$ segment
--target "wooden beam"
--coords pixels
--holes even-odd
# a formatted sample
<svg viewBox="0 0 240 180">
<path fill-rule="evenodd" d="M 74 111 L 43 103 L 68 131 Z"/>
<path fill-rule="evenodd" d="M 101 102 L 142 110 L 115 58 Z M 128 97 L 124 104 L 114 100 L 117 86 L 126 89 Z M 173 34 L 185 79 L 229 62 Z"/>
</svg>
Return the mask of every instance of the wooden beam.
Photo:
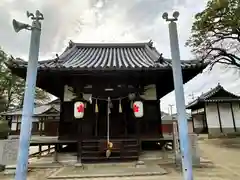
<svg viewBox="0 0 240 180">
<path fill-rule="evenodd" d="M 235 132 L 237 132 L 236 124 L 233 110 L 232 102 L 231 101 L 230 105 L 232 117 L 234 129 Z"/>
<path fill-rule="evenodd" d="M 208 125 L 206 113 L 206 104 L 204 102 L 204 119 L 207 130 L 208 133 L 209 129 L 208 131 Z"/>
<path fill-rule="evenodd" d="M 194 120 L 192 112 L 192 109 L 191 111 L 191 116 L 192 122 L 193 132 L 195 132 Z"/>
</svg>

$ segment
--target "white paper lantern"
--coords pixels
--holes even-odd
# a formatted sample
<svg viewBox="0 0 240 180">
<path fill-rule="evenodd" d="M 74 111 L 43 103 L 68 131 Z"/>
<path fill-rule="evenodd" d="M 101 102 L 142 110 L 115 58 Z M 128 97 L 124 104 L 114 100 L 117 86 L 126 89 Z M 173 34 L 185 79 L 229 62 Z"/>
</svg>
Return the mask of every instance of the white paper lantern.
<svg viewBox="0 0 240 180">
<path fill-rule="evenodd" d="M 74 107 L 74 117 L 78 119 L 81 118 L 83 118 L 84 114 L 84 112 L 85 106 L 83 102 L 75 102 Z"/>
<path fill-rule="evenodd" d="M 143 113 L 144 115 L 143 110 L 143 103 L 140 101 L 136 101 L 133 103 L 133 107 L 132 107 L 135 117 L 139 118 L 143 117 Z"/>
</svg>

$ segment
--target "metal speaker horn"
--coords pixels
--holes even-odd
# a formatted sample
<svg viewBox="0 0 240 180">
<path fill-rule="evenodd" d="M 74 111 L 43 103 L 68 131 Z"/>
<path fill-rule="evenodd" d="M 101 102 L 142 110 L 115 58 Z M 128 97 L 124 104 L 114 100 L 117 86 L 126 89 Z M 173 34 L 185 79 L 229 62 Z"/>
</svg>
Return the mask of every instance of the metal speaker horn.
<svg viewBox="0 0 240 180">
<path fill-rule="evenodd" d="M 13 22 L 11 23 L 13 23 L 13 27 L 16 33 L 17 32 L 18 32 L 23 29 L 29 29 L 30 27 L 30 25 L 19 22 L 14 19 L 13 18 Z"/>
</svg>

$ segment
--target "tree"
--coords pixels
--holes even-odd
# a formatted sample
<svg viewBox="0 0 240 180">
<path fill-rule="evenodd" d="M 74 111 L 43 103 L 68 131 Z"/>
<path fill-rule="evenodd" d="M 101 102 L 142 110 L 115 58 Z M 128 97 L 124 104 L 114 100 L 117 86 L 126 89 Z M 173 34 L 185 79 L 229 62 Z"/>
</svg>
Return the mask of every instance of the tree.
<svg viewBox="0 0 240 180">
<path fill-rule="evenodd" d="M 24 94 L 25 84 L 25 80 L 17 76 L 13 75 L 9 69 L 5 66 L 4 62 L 5 62 L 10 59 L 8 58 L 14 58 L 7 56 L 7 55 L 4 51 L 0 49 L 0 112 L 5 111 L 10 109 L 22 107 Z M 36 88 L 36 94 L 35 99 L 40 100 L 49 100 L 50 98 L 49 94 L 38 88 Z"/>
<path fill-rule="evenodd" d="M 240 17 L 240 0 L 210 0 L 207 4 L 206 8 L 201 12 L 195 15 L 195 22 L 193 23 L 191 36 L 185 45 L 192 47 L 194 53 L 198 56 L 204 60 L 210 60 L 212 66 L 217 63 L 220 63 L 234 66 L 240 68 Z"/>
</svg>

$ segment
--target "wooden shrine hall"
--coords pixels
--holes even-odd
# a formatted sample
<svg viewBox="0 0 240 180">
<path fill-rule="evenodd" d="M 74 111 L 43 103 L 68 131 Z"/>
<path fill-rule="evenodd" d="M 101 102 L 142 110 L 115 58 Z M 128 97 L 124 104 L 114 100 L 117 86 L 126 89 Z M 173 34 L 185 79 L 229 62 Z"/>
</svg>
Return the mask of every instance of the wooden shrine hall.
<svg viewBox="0 0 240 180">
<path fill-rule="evenodd" d="M 163 136 L 161 128 L 161 122 L 160 99 L 174 89 L 171 63 L 171 59 L 166 59 L 156 50 L 151 41 L 147 43 L 75 43 L 70 41 L 69 45 L 62 54 L 51 60 L 39 61 L 37 81 L 37 86 L 43 89 L 59 98 L 61 102 L 60 113 L 60 121 L 58 131 L 58 140 L 64 142 L 71 141 L 75 141 L 77 146 L 78 158 L 85 162 L 93 160 L 124 159 L 137 160 L 142 149 L 142 143 L 152 141 L 156 144 Z M 208 65 L 198 60 L 192 60 L 190 61 L 182 61 L 183 81 L 185 83 L 194 77 Z M 13 73 L 25 79 L 27 66 L 27 62 L 20 59 L 10 60 L 7 65 Z"/>
</svg>

